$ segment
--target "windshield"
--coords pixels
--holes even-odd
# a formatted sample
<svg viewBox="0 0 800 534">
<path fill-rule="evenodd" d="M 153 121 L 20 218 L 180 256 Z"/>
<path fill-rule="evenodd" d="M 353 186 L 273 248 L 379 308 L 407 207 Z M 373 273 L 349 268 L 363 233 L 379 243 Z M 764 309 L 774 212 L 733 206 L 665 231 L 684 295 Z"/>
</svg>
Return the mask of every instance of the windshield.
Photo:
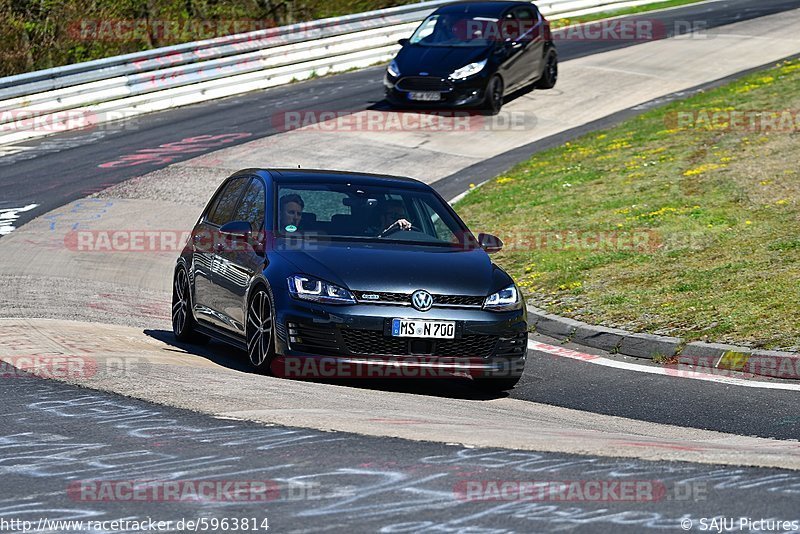
<svg viewBox="0 0 800 534">
<path fill-rule="evenodd" d="M 283 236 L 317 236 L 331 239 L 413 243 L 418 244 L 448 246 L 459 245 L 471 241 L 472 235 L 437 196 L 430 192 L 351 183 L 347 184 L 279 185 L 277 210 L 275 215 L 276 233 Z"/>
<path fill-rule="evenodd" d="M 497 32 L 487 31 L 497 27 L 498 19 L 483 17 L 473 17 L 462 14 L 442 14 L 429 16 L 417 29 L 410 39 L 410 43 L 427 46 L 460 47 L 485 47 L 497 40 Z"/>
</svg>

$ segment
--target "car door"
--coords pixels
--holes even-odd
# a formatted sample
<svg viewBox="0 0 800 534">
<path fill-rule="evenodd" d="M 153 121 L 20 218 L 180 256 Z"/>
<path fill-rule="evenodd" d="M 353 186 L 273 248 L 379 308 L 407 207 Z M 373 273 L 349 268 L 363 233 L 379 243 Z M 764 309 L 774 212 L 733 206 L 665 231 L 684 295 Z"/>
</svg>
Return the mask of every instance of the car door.
<svg viewBox="0 0 800 534">
<path fill-rule="evenodd" d="M 246 293 L 252 279 L 264 267 L 264 230 L 266 198 L 266 190 L 264 182 L 258 177 L 252 177 L 236 208 L 231 220 L 249 222 L 252 230 L 250 237 L 222 236 L 217 251 L 217 260 L 215 272 L 215 290 L 223 327 L 235 334 L 244 334 L 244 314 Z"/>
<path fill-rule="evenodd" d="M 523 84 L 539 77 L 542 66 L 544 50 L 544 42 L 542 32 L 542 21 L 536 8 L 532 6 L 525 6 L 514 9 L 515 18 L 519 21 L 519 28 L 520 34 L 517 41 L 522 45 L 522 62 L 525 66 L 520 80 Z"/>
<path fill-rule="evenodd" d="M 518 40 L 519 36 L 520 21 L 515 17 L 515 10 L 509 10 L 501 17 L 499 33 L 503 40 L 497 53 L 502 54 L 502 59 L 500 63 L 499 71 L 503 77 L 506 93 L 520 85 L 527 74 L 527 69 L 525 64 L 523 55 L 524 49 L 523 43 Z"/>
<path fill-rule="evenodd" d="M 219 228 L 233 217 L 238 202 L 248 183 L 248 178 L 242 177 L 236 177 L 230 179 L 224 184 L 210 204 L 208 209 L 195 229 L 192 238 L 193 242 L 192 269 L 194 276 L 194 309 L 197 319 L 219 327 L 222 323 L 218 302 L 218 292 L 215 286 L 215 279 L 214 272 L 217 268 L 217 249 L 221 239 Z"/>
</svg>

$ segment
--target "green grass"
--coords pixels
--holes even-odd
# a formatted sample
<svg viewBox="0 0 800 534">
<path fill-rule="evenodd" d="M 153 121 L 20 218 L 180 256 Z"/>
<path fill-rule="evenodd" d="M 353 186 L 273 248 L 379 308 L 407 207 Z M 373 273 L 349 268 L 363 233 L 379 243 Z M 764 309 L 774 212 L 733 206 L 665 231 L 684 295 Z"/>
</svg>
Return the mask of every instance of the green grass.
<svg viewBox="0 0 800 534">
<path fill-rule="evenodd" d="M 769 348 L 800 348 L 800 325 L 796 319 L 800 294 L 800 123 L 795 133 L 747 131 L 706 125 L 679 128 L 674 119 L 677 112 L 708 110 L 800 110 L 800 62 L 794 60 L 722 87 L 651 111 L 611 129 L 595 133 L 537 155 L 467 195 L 456 208 L 472 228 L 498 234 L 510 245 L 494 258 L 512 274 L 528 297 L 529 303 L 587 322 L 701 340 L 736 343 Z M 591 246 L 575 237 L 600 237 L 602 246 Z"/>
</svg>

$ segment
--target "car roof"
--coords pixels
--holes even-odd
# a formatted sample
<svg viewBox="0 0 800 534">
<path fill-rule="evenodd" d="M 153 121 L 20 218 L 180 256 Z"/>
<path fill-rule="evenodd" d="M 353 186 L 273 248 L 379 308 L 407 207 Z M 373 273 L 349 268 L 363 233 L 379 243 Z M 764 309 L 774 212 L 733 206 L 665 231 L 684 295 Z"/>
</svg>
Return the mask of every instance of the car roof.
<svg viewBox="0 0 800 534">
<path fill-rule="evenodd" d="M 534 5 L 530 2 L 514 1 L 465 1 L 446 5 L 439 8 L 435 11 L 435 14 L 468 14 L 476 16 L 499 16 L 509 8 L 526 6 L 530 7 Z"/>
<path fill-rule="evenodd" d="M 372 185 L 391 186 L 424 190 L 431 190 L 430 186 L 415 179 L 399 176 L 343 171 L 312 169 L 280 169 L 269 168 L 265 169 L 252 169 L 248 171 L 259 171 L 271 175 L 276 182 L 286 184 L 343 183 L 355 182 L 366 185 Z"/>
</svg>

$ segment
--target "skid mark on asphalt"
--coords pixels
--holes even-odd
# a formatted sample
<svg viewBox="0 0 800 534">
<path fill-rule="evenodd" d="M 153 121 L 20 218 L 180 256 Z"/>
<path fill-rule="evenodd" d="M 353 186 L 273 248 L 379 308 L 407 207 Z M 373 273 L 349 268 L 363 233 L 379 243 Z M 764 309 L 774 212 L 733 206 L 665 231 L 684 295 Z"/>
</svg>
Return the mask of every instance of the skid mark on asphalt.
<svg viewBox="0 0 800 534">
<path fill-rule="evenodd" d="M 7 424 L 0 436 L 0 489 L 13 499 L 0 502 L 0 517 L 35 520 L 42 515 L 61 519 L 155 518 L 162 520 L 198 517 L 267 516 L 277 531 L 300 527 L 307 530 L 349 525 L 365 531 L 396 532 L 526 532 L 562 528 L 590 532 L 600 528 L 634 532 L 650 529 L 677 529 L 682 519 L 707 516 L 710 509 L 719 514 L 781 517 L 794 515 L 794 499 L 800 475 L 788 471 L 646 461 L 442 445 L 219 420 L 102 393 L 95 393 L 33 379 L 0 382 L 6 402 L 0 412 Z M 280 492 L 269 501 L 183 499 L 167 502 L 151 497 L 139 500 L 68 492 L 75 487 L 112 487 L 122 482 L 134 482 L 139 488 L 171 482 L 226 481 L 259 480 L 274 483 Z M 575 488 L 593 482 L 626 483 L 647 481 L 665 490 L 658 498 L 598 499 L 564 495 L 558 490 L 542 499 L 514 497 L 514 486 L 535 482 Z M 503 483 L 511 484 L 504 491 L 489 489 Z M 464 490 L 481 487 L 481 492 L 466 494 Z M 157 493 L 141 491 L 147 497 Z"/>
</svg>

